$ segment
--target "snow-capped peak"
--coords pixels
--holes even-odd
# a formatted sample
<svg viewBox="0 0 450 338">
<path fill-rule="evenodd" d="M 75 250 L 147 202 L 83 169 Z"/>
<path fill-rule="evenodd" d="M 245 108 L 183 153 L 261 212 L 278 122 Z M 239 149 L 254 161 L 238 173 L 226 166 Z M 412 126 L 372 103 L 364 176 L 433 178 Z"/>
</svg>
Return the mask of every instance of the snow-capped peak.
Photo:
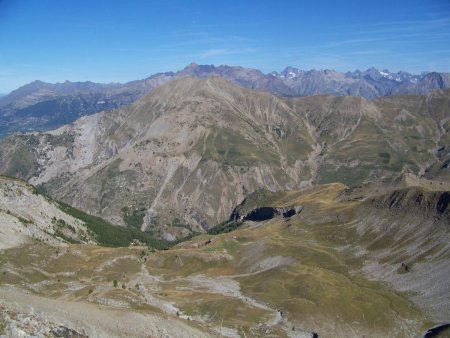
<svg viewBox="0 0 450 338">
<path fill-rule="evenodd" d="M 379 71 L 380 75 L 381 75 L 385 78 L 392 80 L 393 78 L 393 76 L 389 73 L 385 71 Z"/>
</svg>

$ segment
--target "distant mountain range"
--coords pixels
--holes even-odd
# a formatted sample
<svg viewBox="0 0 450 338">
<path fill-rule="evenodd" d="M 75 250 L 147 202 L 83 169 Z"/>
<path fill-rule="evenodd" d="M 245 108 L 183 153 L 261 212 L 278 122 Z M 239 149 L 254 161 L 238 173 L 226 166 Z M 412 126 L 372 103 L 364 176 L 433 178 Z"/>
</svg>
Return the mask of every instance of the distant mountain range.
<svg viewBox="0 0 450 338">
<path fill-rule="evenodd" d="M 145 79 L 123 83 L 102 84 L 90 82 L 69 82 L 52 84 L 39 81 L 35 81 L 17 89 L 7 95 L 0 97 L 0 137 L 17 131 L 48 130 L 74 121 L 81 116 L 116 109 L 130 104 L 160 85 L 187 76 L 206 78 L 212 76 L 218 76 L 246 88 L 269 92 L 276 95 L 293 97 L 326 94 L 338 96 L 360 96 L 367 99 L 400 94 L 424 94 L 437 89 L 450 88 L 450 74 L 434 72 L 416 75 L 405 72 L 392 73 L 387 70 L 380 71 L 374 68 L 362 71 L 342 73 L 331 70 L 313 70 L 305 71 L 292 67 L 288 67 L 280 73 L 276 72 L 265 74 L 259 70 L 241 67 L 202 65 L 192 63 L 180 71 L 155 74 Z"/>
</svg>

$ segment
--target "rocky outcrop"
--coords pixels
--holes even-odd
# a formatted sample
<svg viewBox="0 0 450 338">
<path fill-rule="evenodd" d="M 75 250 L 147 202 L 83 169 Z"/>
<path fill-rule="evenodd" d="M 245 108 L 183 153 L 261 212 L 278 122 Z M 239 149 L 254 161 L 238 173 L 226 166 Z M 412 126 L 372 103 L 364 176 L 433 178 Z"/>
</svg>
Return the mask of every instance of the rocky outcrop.
<svg viewBox="0 0 450 338">
<path fill-rule="evenodd" d="M 88 338 L 88 336 L 80 333 L 72 329 L 63 326 L 59 326 L 57 327 L 56 327 L 51 331 L 54 336 L 54 337 L 69 338 Z"/>
<path fill-rule="evenodd" d="M 255 222 L 263 221 L 271 219 L 275 217 L 281 216 L 286 219 L 288 219 L 293 216 L 301 212 L 303 208 L 302 206 L 295 206 L 283 208 L 272 207 L 268 206 L 264 206 L 260 207 L 255 207 L 250 211 L 245 214 L 241 215 L 238 209 L 236 207 L 230 217 L 230 221 L 240 220 L 257 221 Z"/>
<path fill-rule="evenodd" d="M 444 337 L 450 333 L 450 324 L 444 324 L 432 328 L 428 330 L 427 331 L 424 335 L 423 338 L 424 338 Z"/>
<path fill-rule="evenodd" d="M 382 209 L 392 213 L 410 213 L 408 214 L 415 213 L 426 214 L 432 217 L 436 217 L 445 220 L 450 220 L 450 210 L 449 206 L 450 202 L 450 192 L 446 191 L 427 191 L 422 188 L 414 187 L 395 190 L 381 197 L 370 198 L 367 202 L 368 204 L 378 209 Z"/>
</svg>

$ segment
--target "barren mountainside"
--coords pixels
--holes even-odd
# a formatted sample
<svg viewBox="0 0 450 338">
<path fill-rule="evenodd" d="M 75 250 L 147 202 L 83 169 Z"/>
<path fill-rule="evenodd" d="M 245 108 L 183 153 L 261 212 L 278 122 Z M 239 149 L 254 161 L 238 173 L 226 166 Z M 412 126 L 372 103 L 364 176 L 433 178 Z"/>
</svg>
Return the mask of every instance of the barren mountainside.
<svg viewBox="0 0 450 338">
<path fill-rule="evenodd" d="M 247 90 L 217 77 L 202 79 L 187 77 L 159 87 L 129 107 L 84 117 L 72 124 L 48 133 L 17 134 L 0 142 L 0 171 L 11 176 L 21 177 L 45 190 L 52 196 L 114 223 L 142 229 L 169 240 L 185 236 L 194 231 L 203 231 L 228 218 L 233 208 L 250 193 L 263 187 L 271 191 L 299 189 L 320 183 L 340 182 L 349 185 L 395 177 L 404 171 L 421 175 L 432 166 L 445 160 L 448 152 L 449 103 L 450 91 L 438 91 L 422 96 L 393 96 L 369 101 L 360 97 L 317 96 L 301 98 L 282 98 L 266 93 Z M 448 169 L 441 166 L 432 172 L 440 173 Z"/>
<path fill-rule="evenodd" d="M 62 211 L 57 203 L 46 197 L 39 194 L 35 188 L 28 184 L 22 181 L 6 177 L 0 176 L 0 249 L 15 247 L 34 242 L 44 242 L 51 245 L 70 242 L 71 243 L 80 243 L 91 244 L 96 243 L 95 236 L 86 226 L 84 222 Z"/>
</svg>

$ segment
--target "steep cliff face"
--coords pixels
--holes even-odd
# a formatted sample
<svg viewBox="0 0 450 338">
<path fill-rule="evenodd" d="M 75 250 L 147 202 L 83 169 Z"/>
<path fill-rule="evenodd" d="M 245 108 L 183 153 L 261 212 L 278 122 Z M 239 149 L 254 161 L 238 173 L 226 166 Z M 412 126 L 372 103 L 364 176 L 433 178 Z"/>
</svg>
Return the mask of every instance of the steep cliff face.
<svg viewBox="0 0 450 338">
<path fill-rule="evenodd" d="M 234 206 L 240 203 L 247 194 L 260 188 L 272 191 L 304 188 L 317 183 L 340 182 L 349 185 L 380 178 L 393 177 L 403 171 L 418 172 L 436 160 L 436 149 L 448 142 L 448 122 L 449 92 L 442 91 L 425 96 L 406 96 L 367 101 L 361 98 L 320 96 L 294 99 L 284 99 L 265 93 L 243 89 L 220 78 L 184 78 L 158 88 L 130 107 L 81 118 L 74 123 L 49 133 L 19 134 L 3 140 L 0 146 L 0 171 L 15 176 L 23 177 L 45 189 L 52 195 L 113 222 L 152 231 L 159 236 L 172 239 L 186 235 L 192 230 L 202 230 L 228 218 Z"/>
</svg>

